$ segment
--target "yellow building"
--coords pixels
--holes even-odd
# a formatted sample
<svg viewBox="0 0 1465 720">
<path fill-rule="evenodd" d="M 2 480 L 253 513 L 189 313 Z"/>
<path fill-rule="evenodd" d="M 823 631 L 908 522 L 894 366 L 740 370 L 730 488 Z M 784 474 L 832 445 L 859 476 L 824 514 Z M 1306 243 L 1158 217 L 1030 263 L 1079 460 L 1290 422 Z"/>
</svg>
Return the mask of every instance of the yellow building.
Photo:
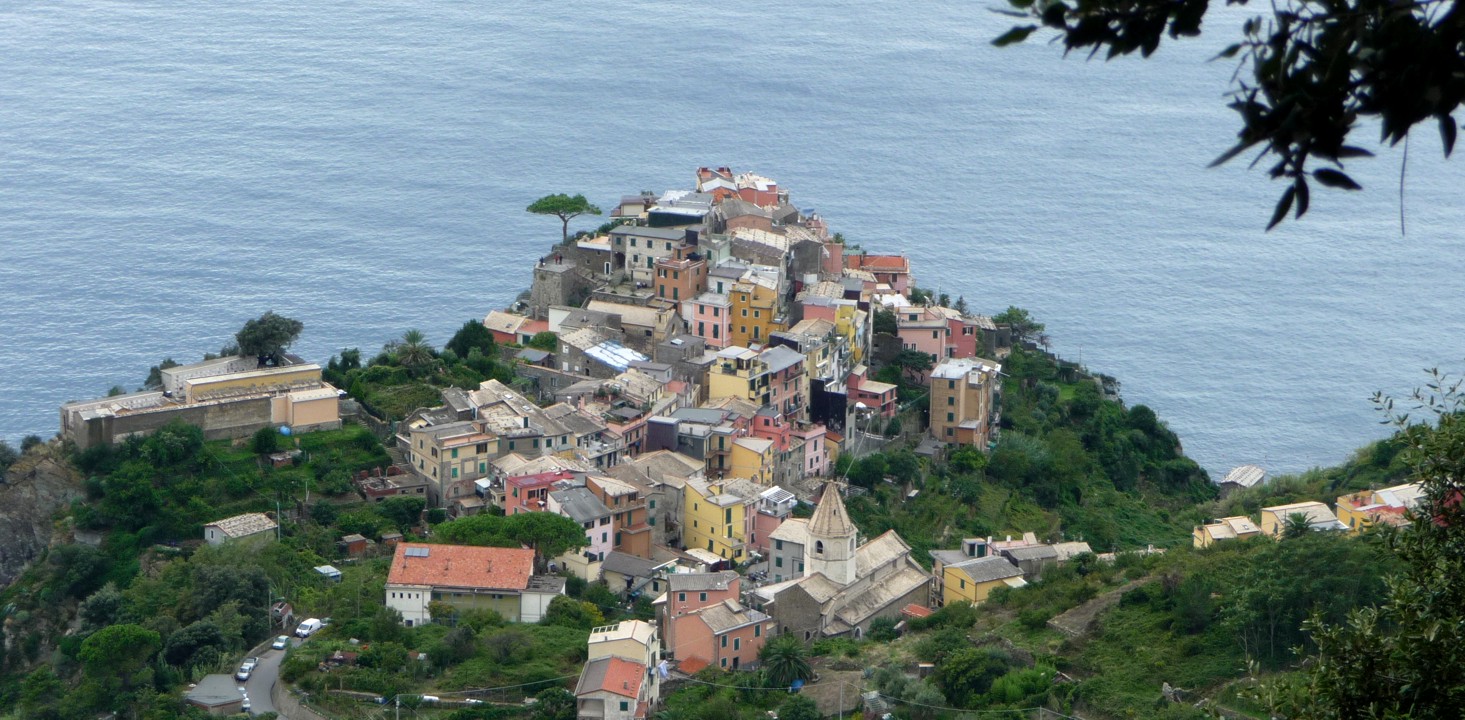
<svg viewBox="0 0 1465 720">
<path fill-rule="evenodd" d="M 1000 385 L 1000 364 L 979 358 L 959 358 L 944 360 L 930 372 L 930 392 L 929 396 L 930 432 L 935 439 L 943 442 L 974 446 L 986 450 L 992 438 L 992 412 Z"/>
<path fill-rule="evenodd" d="M 1406 512 L 1417 505 L 1422 496 L 1422 488 L 1417 482 L 1376 490 L 1359 492 L 1338 497 L 1335 508 L 1337 519 L 1348 527 L 1350 531 L 1356 533 L 1367 527 L 1380 523 L 1401 526 L 1407 523 Z"/>
<path fill-rule="evenodd" d="M 766 344 L 771 333 L 786 329 L 786 325 L 779 313 L 779 298 L 775 289 L 753 282 L 736 282 L 730 288 L 729 297 L 732 315 L 729 336 L 732 345 Z"/>
<path fill-rule="evenodd" d="M 990 556 L 981 558 L 972 558 L 954 564 L 944 565 L 942 569 L 943 605 L 964 601 L 976 605 L 986 601 L 993 590 L 1000 587 L 1021 587 L 1025 585 L 1022 570 L 1003 557 Z"/>
<path fill-rule="evenodd" d="M 1227 540 L 1245 540 L 1261 535 L 1261 529 L 1247 516 L 1234 516 L 1221 519 L 1215 522 L 1196 527 L 1193 533 L 1193 545 L 1197 548 L 1205 548 L 1217 542 Z"/>
<path fill-rule="evenodd" d="M 499 439 L 495 433 L 485 431 L 481 424 L 470 421 L 461 421 L 438 425 L 431 425 L 409 421 L 406 433 L 409 440 L 409 447 L 405 459 L 428 481 L 433 505 L 445 504 L 459 497 L 472 493 L 471 481 L 488 475 L 492 461 L 498 457 Z"/>
<path fill-rule="evenodd" d="M 731 456 L 731 473 L 737 477 L 750 478 L 753 482 L 763 485 L 772 484 L 775 463 L 774 444 L 771 440 L 753 437 L 744 437 L 733 440 Z"/>
<path fill-rule="evenodd" d="M 1281 537 L 1285 532 L 1289 518 L 1294 515 L 1305 517 L 1310 529 L 1315 531 L 1330 530 L 1348 530 L 1347 526 L 1340 522 L 1324 503 L 1313 501 L 1308 501 L 1285 505 L 1262 508 L 1260 515 L 1260 528 L 1262 533 L 1274 537 Z"/>
<path fill-rule="evenodd" d="M 715 482 L 688 479 L 683 489 L 683 545 L 689 549 L 702 549 L 734 562 L 740 562 L 746 559 L 748 537 L 752 534 L 753 506 L 762 488 L 742 478 Z"/>
<path fill-rule="evenodd" d="M 729 397 L 748 400 L 760 407 L 767 405 L 771 399 L 769 385 L 770 379 L 759 353 L 740 345 L 733 345 L 719 351 L 707 377 L 708 401 Z"/>
</svg>

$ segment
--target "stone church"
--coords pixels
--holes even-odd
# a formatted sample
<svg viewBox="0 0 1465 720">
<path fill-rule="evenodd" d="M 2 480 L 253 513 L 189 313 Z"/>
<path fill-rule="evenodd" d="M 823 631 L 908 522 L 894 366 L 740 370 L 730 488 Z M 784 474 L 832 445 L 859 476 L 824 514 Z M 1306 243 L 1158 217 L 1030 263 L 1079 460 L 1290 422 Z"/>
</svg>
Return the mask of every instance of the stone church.
<svg viewBox="0 0 1465 720">
<path fill-rule="evenodd" d="M 827 482 L 817 507 L 808 523 L 808 540 L 805 546 L 805 576 L 759 588 L 753 592 L 763 611 L 773 617 L 779 634 L 793 634 L 806 640 L 845 636 L 861 639 L 877 617 L 901 618 L 902 609 L 911 604 L 929 607 L 931 576 L 911 556 L 911 549 L 894 530 L 858 545 L 858 530 L 849 517 L 837 485 Z"/>
</svg>

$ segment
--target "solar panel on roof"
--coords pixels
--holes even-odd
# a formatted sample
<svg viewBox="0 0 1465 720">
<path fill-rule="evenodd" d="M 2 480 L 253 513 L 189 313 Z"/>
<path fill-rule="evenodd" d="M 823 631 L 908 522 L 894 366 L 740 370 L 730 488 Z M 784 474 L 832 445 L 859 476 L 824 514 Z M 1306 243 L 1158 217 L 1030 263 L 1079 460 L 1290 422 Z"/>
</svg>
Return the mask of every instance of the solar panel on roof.
<svg viewBox="0 0 1465 720">
<path fill-rule="evenodd" d="M 404 556 L 407 557 L 429 557 L 429 548 L 421 547 L 410 547 L 405 549 Z"/>
</svg>

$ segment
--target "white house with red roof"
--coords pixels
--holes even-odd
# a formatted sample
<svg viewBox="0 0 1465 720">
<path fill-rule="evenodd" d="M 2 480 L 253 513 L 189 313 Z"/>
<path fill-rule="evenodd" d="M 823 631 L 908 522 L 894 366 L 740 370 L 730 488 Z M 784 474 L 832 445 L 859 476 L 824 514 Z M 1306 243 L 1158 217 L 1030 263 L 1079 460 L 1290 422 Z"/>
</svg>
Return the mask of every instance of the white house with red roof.
<svg viewBox="0 0 1465 720">
<path fill-rule="evenodd" d="M 458 609 L 487 609 L 496 611 L 510 622 L 539 622 L 554 596 L 564 594 L 565 580 L 559 577 L 534 575 L 534 551 L 530 549 L 483 547 L 416 543 L 400 543 L 396 548 L 385 587 L 386 605 L 400 612 L 408 627 L 431 622 L 430 603 L 444 603 Z"/>
<path fill-rule="evenodd" d="M 650 692 L 651 683 L 649 674 L 656 671 L 641 663 L 615 656 L 590 659 L 584 666 L 575 690 L 577 705 L 577 719 L 582 720 L 643 720 L 648 717 L 654 700 Z"/>
</svg>

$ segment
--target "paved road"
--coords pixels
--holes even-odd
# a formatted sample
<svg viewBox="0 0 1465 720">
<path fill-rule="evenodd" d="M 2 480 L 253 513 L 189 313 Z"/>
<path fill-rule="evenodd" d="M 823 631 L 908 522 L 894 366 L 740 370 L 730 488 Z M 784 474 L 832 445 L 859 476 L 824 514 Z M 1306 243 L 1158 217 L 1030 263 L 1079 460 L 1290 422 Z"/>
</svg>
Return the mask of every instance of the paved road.
<svg viewBox="0 0 1465 720">
<path fill-rule="evenodd" d="M 251 655 L 259 657 L 260 661 L 247 682 L 243 684 L 243 689 L 250 701 L 252 715 L 277 711 L 271 699 L 271 688 L 277 681 L 280 665 L 286 653 L 286 650 L 273 650 L 269 648 L 275 637 L 271 636 L 265 643 L 251 651 Z M 300 638 L 291 637 L 292 648 L 300 643 Z"/>
</svg>

